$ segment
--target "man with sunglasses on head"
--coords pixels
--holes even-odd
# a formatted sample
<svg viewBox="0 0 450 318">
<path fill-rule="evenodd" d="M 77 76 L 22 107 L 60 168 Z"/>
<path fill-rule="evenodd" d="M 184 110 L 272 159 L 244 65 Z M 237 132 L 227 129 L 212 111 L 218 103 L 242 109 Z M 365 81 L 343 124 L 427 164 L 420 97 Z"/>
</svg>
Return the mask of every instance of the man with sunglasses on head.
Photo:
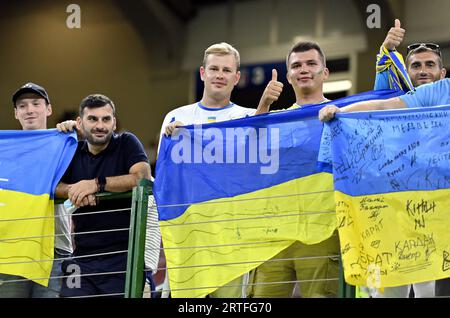
<svg viewBox="0 0 450 318">
<path fill-rule="evenodd" d="M 431 43 L 416 43 L 409 46 L 406 60 L 407 70 L 412 82 L 415 87 L 425 84 L 431 83 L 446 78 L 446 70 L 443 65 L 442 55 L 440 51 L 439 45 Z"/>
<path fill-rule="evenodd" d="M 446 77 L 446 70 L 443 66 L 443 63 L 439 45 L 432 43 L 415 43 L 408 46 L 407 49 L 406 66 L 401 54 L 395 50 L 403 41 L 406 30 L 402 28 L 400 20 L 396 19 L 395 26 L 390 29 L 380 49 L 380 52 L 377 57 L 377 72 L 374 89 L 376 90 L 387 89 L 394 89 L 403 90 L 406 92 L 411 91 L 424 84 L 432 83 Z M 411 288 L 413 288 L 416 298 L 427 297 L 433 297 L 435 293 L 435 281 L 430 281 L 416 284 L 396 287 L 386 288 L 382 294 L 379 290 L 374 289 L 370 291 L 371 296 L 377 298 L 408 297 Z"/>
<path fill-rule="evenodd" d="M 377 57 L 377 72 L 374 90 L 387 89 L 402 89 L 406 92 L 425 84 L 431 83 L 446 78 L 446 70 L 443 65 L 442 56 L 439 45 L 432 43 L 415 43 L 408 46 L 406 59 L 404 64 L 402 55 L 395 50 L 403 41 L 406 30 L 402 28 L 400 20 L 396 19 L 395 26 L 390 29 L 380 49 L 380 52 Z"/>
<path fill-rule="evenodd" d="M 376 85 L 374 89 L 386 89 L 390 88 L 408 90 L 408 80 L 413 86 L 410 92 L 405 95 L 387 100 L 371 101 L 353 104 L 340 109 L 333 105 L 325 107 L 319 112 L 319 120 L 328 121 L 334 118 L 336 112 L 368 111 L 373 110 L 392 109 L 446 105 L 450 104 L 450 79 L 445 79 L 446 70 L 443 66 L 442 54 L 438 45 L 433 43 L 416 43 L 409 46 L 407 50 L 406 65 L 407 74 L 401 71 L 398 62 L 402 56 L 397 53 L 386 57 L 378 57 Z M 433 282 L 425 282 L 413 285 L 416 297 L 450 296 L 450 279 L 444 279 Z M 396 19 L 396 26 L 390 30 L 381 50 L 387 50 L 391 53 L 403 41 L 404 30 L 400 28 L 400 22 Z M 410 285 L 397 287 L 385 288 L 384 294 L 377 290 L 371 292 L 371 297 L 386 297 L 391 298 L 408 297 Z M 383 71 L 379 72 L 380 61 L 385 63 L 390 57 L 392 64 Z"/>
</svg>

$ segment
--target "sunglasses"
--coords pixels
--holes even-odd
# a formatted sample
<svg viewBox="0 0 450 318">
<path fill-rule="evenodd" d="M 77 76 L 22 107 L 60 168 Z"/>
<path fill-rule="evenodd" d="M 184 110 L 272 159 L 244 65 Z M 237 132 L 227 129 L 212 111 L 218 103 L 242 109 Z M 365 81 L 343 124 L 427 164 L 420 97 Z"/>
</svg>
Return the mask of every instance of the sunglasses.
<svg viewBox="0 0 450 318">
<path fill-rule="evenodd" d="M 410 52 L 422 47 L 425 48 L 429 49 L 441 55 L 440 47 L 438 44 L 430 43 L 416 43 L 409 45 L 407 48 L 407 54 L 411 53 Z"/>
</svg>

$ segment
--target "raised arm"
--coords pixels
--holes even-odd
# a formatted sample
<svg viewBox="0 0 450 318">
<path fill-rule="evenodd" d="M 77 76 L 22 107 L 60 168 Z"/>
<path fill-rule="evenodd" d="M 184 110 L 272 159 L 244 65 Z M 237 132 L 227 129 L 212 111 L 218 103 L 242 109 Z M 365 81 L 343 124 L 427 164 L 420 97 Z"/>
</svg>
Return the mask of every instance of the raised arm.
<svg viewBox="0 0 450 318">
<path fill-rule="evenodd" d="M 391 28 L 388 33 L 383 43 L 383 45 L 387 50 L 391 51 L 396 49 L 403 41 L 405 34 L 405 29 L 401 28 L 401 23 L 399 19 L 397 19 L 396 18 L 394 27 Z"/>
<path fill-rule="evenodd" d="M 276 101 L 277 101 L 283 89 L 283 84 L 277 80 L 277 72 L 274 68 L 272 71 L 272 78 L 266 87 L 261 98 L 256 111 L 255 115 L 261 114 L 269 112 L 271 104 Z"/>
</svg>

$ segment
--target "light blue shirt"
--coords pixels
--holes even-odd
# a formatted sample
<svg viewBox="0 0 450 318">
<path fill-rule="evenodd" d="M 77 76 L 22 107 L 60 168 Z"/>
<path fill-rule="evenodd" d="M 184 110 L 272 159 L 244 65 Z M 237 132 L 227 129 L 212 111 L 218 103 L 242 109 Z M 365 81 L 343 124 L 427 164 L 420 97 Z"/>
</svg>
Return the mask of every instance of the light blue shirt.
<svg viewBox="0 0 450 318">
<path fill-rule="evenodd" d="M 376 75 L 374 87 L 374 90 L 380 90 L 387 89 L 391 89 L 389 84 L 388 71 L 385 71 L 381 72 L 377 72 Z"/>
<path fill-rule="evenodd" d="M 422 85 L 415 90 L 408 93 L 400 97 L 406 104 L 410 108 L 433 106 L 450 105 L 450 77 L 433 83 Z"/>
</svg>

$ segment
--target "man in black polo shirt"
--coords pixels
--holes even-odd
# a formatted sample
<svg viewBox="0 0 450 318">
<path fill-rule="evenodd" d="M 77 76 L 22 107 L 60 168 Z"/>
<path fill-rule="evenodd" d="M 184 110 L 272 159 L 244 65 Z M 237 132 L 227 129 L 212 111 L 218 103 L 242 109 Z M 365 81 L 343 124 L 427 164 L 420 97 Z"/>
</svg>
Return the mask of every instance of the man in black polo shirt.
<svg viewBox="0 0 450 318">
<path fill-rule="evenodd" d="M 68 276 L 64 281 L 61 296 L 65 297 L 109 294 L 116 294 L 123 297 L 125 282 L 125 273 L 90 275 L 85 274 L 101 273 L 122 272 L 126 270 L 128 239 L 128 230 L 130 222 L 130 213 L 131 199 L 96 201 L 95 194 L 99 192 L 125 192 L 131 190 L 141 178 L 150 178 L 150 167 L 143 147 L 137 137 L 130 133 L 115 134 L 116 123 L 114 103 L 108 97 L 99 94 L 88 95 L 80 104 L 80 115 L 77 119 L 76 126 L 78 130 L 87 139 L 79 142 L 77 150 L 71 163 L 56 190 L 57 197 L 69 198 L 72 203 L 79 208 L 73 215 L 75 248 L 74 253 L 75 258 L 65 264 L 67 274 L 81 273 L 80 284 L 69 283 L 75 279 Z M 111 211 L 107 213 L 90 214 L 86 212 L 117 210 L 126 209 L 122 211 Z M 78 233 L 104 231 L 114 230 L 110 232 L 79 234 Z"/>
</svg>

